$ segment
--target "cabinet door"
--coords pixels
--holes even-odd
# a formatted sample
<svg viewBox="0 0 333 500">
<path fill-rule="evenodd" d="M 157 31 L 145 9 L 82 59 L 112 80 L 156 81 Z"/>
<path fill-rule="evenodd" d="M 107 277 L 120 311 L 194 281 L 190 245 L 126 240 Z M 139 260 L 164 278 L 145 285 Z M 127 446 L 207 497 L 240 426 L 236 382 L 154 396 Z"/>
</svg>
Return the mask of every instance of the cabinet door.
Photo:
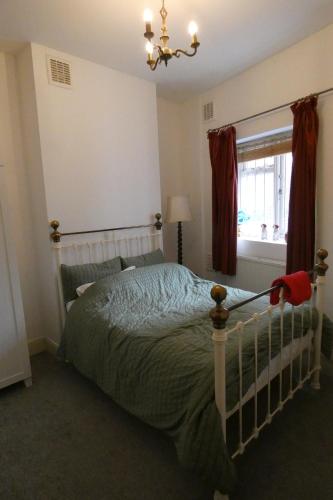
<svg viewBox="0 0 333 500">
<path fill-rule="evenodd" d="M 0 388 L 15 382 L 29 378 L 31 376 L 23 312 L 19 281 L 14 249 L 13 245 L 10 239 L 9 214 L 6 196 L 4 178 L 4 167 L 0 166 Z"/>
</svg>

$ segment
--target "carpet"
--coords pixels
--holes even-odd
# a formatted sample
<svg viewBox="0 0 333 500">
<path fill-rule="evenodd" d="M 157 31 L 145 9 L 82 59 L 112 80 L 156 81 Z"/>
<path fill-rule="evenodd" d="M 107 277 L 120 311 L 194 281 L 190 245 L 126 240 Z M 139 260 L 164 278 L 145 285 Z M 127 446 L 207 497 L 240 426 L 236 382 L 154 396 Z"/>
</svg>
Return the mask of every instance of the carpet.
<svg viewBox="0 0 333 500">
<path fill-rule="evenodd" d="M 178 465 L 175 450 L 171 441 L 160 432 L 144 424 L 121 409 L 93 384 L 81 376 L 73 367 L 59 363 L 49 354 L 43 353 L 32 357 L 33 386 L 29 389 L 20 383 L 0 391 L 0 500 L 11 500 L 211 500 L 213 492 L 198 478 Z M 326 362 L 322 376 L 322 391 L 316 392 L 307 388 L 296 395 L 285 409 L 236 462 L 239 478 L 238 487 L 231 500 L 327 500 L 333 497 L 333 366 Z"/>
</svg>

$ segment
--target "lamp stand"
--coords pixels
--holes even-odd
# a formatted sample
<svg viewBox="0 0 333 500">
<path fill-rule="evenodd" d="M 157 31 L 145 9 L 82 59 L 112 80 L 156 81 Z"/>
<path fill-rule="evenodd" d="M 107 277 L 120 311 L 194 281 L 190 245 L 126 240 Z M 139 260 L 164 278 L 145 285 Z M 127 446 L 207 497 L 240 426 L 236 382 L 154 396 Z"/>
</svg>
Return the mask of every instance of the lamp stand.
<svg viewBox="0 0 333 500">
<path fill-rule="evenodd" d="M 180 221 L 178 221 L 178 264 L 182 265 L 182 227 L 182 222 Z"/>
</svg>

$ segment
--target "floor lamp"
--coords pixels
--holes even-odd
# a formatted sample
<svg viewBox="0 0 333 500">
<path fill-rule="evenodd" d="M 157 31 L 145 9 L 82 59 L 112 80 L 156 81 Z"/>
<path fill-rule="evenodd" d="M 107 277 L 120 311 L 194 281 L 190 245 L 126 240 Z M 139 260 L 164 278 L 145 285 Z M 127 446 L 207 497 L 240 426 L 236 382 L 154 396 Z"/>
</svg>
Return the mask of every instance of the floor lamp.
<svg viewBox="0 0 333 500">
<path fill-rule="evenodd" d="M 166 222 L 171 223 L 178 222 L 178 264 L 182 264 L 182 222 L 191 221 L 192 218 L 189 206 L 189 201 L 187 196 L 180 195 L 182 196 L 172 196 L 168 197 L 167 204 L 167 211 Z"/>
</svg>

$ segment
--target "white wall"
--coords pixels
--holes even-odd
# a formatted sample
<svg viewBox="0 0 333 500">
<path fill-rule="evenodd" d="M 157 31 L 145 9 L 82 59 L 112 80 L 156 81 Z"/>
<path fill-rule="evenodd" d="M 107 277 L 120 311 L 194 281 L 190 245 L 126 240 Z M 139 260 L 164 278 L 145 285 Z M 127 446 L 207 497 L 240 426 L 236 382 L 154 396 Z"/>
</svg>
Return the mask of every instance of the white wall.
<svg viewBox="0 0 333 500">
<path fill-rule="evenodd" d="M 156 98 L 156 90 L 154 84 L 67 54 L 61 53 L 36 44 L 32 44 L 32 53 L 46 199 L 48 217 L 60 219 L 62 231 L 75 231 L 149 223 L 160 208 L 160 201 Z M 65 59 L 71 63 L 73 87 L 68 89 L 49 84 L 46 61 L 47 55 Z"/>
<path fill-rule="evenodd" d="M 196 107 L 186 105 L 188 110 L 185 114 L 182 105 L 159 97 L 157 106 L 158 112 L 159 146 L 162 206 L 162 212 L 165 219 L 166 213 L 168 196 L 185 194 L 189 196 L 190 206 L 193 221 L 183 223 L 183 263 L 197 271 L 196 262 L 201 241 L 199 235 L 201 223 L 201 211 L 200 194 L 196 189 L 200 184 L 194 175 L 200 175 L 200 165 L 199 158 L 195 156 L 196 150 L 191 155 L 191 142 L 188 142 L 188 138 L 196 137 L 200 142 L 200 123 Z M 164 249 L 167 260 L 177 261 L 177 225 L 165 223 L 163 230 L 164 238 Z M 191 128 L 191 134 L 188 133 Z"/>
<path fill-rule="evenodd" d="M 223 125 L 324 89 L 332 87 L 333 79 L 332 53 L 333 49 L 333 25 L 330 26 L 286 50 L 255 66 L 195 99 L 179 105 L 184 127 L 183 163 L 187 182 L 196 206 L 201 207 L 202 221 L 199 214 L 189 239 L 190 246 L 197 242 L 193 265 L 194 269 L 209 277 L 225 283 L 257 291 L 267 287 L 272 279 L 284 272 L 284 268 L 238 260 L 238 275 L 234 278 L 207 272 L 207 262 L 211 249 L 211 170 L 206 132 L 210 128 Z M 318 230 L 317 247 L 322 246 L 328 249 L 333 264 L 333 233 L 330 229 L 330 221 L 333 210 L 333 200 L 331 190 L 333 179 L 332 167 L 333 149 L 333 94 L 319 99 L 320 134 L 318 156 L 318 207 L 317 226 Z M 237 126 L 237 137 L 241 138 L 290 125 L 292 121 L 292 112 L 288 109 Z M 201 106 L 212 99 L 215 103 L 215 119 L 206 126 L 201 120 Z M 333 310 L 333 271 L 328 273 L 328 312 Z"/>
<path fill-rule="evenodd" d="M 166 223 L 167 200 L 168 196 L 176 195 L 184 193 L 184 184 L 181 153 L 183 132 L 182 132 L 180 108 L 178 104 L 168 100 L 160 98 L 157 101 L 158 125 L 159 146 L 160 176 L 162 204 L 162 216 L 164 220 L 163 233 L 163 242 L 165 258 L 169 261 L 177 262 L 177 225 Z M 186 226 L 182 229 L 186 231 Z"/>
<path fill-rule="evenodd" d="M 26 158 L 33 186 L 33 209 L 38 230 L 39 257 L 41 272 L 39 286 L 43 296 L 41 305 L 46 328 L 45 336 L 55 342 L 59 341 L 60 328 L 57 312 L 57 296 L 55 278 L 52 272 L 48 220 L 55 218 L 60 219 L 62 232 L 97 229 L 149 223 L 154 220 L 153 214 L 161 210 L 156 101 L 156 89 L 154 84 L 141 80 L 72 56 L 32 43 L 19 57 L 19 73 Z M 47 70 L 47 55 L 62 58 L 72 64 L 73 89 L 67 89 L 49 84 Z"/>
<path fill-rule="evenodd" d="M 58 343 L 61 329 L 58 314 L 58 301 L 49 234 L 49 219 L 60 218 L 62 232 L 149 223 L 154 220 L 153 214 L 161 210 L 156 99 L 156 89 L 154 84 L 112 70 L 35 44 L 29 44 L 14 57 L 0 54 L 0 108 L 2 119 L 0 123 L 0 160 L 7 165 L 11 207 L 15 218 L 15 238 L 29 339 L 43 337 Z M 46 54 L 64 58 L 72 64 L 73 88 L 69 90 L 48 84 Z"/>
<path fill-rule="evenodd" d="M 38 119 L 36 99 L 36 90 L 33 69 L 33 63 L 31 48 L 30 44 L 16 56 L 17 76 L 19 87 L 20 107 L 22 130 L 22 138 L 24 161 L 27 174 L 27 179 L 30 196 L 31 223 L 30 228 L 30 241 L 24 241 L 23 252 L 26 246 L 32 245 L 35 256 L 37 271 L 34 278 L 29 285 L 31 289 L 36 290 L 39 295 L 38 307 L 42 322 L 42 328 L 39 335 L 33 337 L 44 337 L 55 340 L 59 338 L 60 322 L 57 312 L 58 302 L 56 292 L 56 282 L 53 272 L 47 213 L 40 139 L 40 129 Z"/>
<path fill-rule="evenodd" d="M 40 307 L 40 293 L 35 284 L 38 277 L 38 265 L 35 242 L 33 217 L 31 207 L 31 199 L 27 171 L 23 155 L 18 85 L 16 76 L 15 59 L 13 55 L 0 53 L 0 112 L 1 116 L 0 125 L 0 162 L 5 165 L 6 182 L 8 191 L 8 198 L 12 224 L 12 232 L 16 250 L 25 316 L 27 335 L 31 339 L 44 335 L 44 329 Z"/>
<path fill-rule="evenodd" d="M 160 176 L 162 211 L 162 215 L 164 223 L 163 232 L 163 244 L 165 257 L 169 261 L 177 261 L 177 230 L 174 224 L 169 224 L 165 223 L 168 196 L 179 194 L 183 193 L 183 176 L 181 162 L 181 144 L 182 130 L 180 124 L 181 118 L 180 111 L 180 107 L 175 103 L 166 99 L 158 98 L 157 103 L 158 128 L 159 146 Z"/>
</svg>

